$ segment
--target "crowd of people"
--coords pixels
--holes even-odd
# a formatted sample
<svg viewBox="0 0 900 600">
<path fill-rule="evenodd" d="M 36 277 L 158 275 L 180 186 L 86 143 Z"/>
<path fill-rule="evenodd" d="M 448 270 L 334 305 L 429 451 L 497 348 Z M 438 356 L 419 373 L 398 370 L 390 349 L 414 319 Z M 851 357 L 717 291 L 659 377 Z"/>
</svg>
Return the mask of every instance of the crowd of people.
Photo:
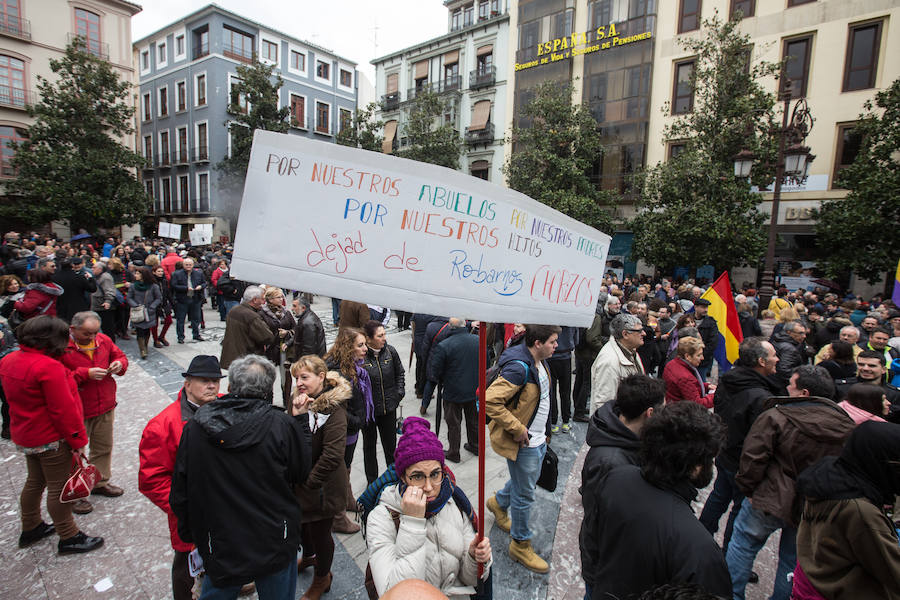
<svg viewBox="0 0 900 600">
<path fill-rule="evenodd" d="M 713 363 L 720 329 L 698 284 L 606 276 L 590 327 L 470 322 L 460 316 L 397 313 L 398 330 L 411 326 L 418 416 L 397 420 L 407 386 L 403 360 L 387 338 L 390 308 L 334 298 L 332 319 L 338 333 L 331 347 L 308 294 L 232 278 L 228 245 L 199 248 L 153 240 L 60 243 L 50 238 L 10 233 L 0 248 L 0 381 L 3 393 L 3 434 L 25 454 L 28 474 L 20 499 L 23 548 L 56 533 L 60 554 L 90 552 L 104 542 L 79 530 L 73 516 L 95 510 L 88 499 L 63 504 L 59 497 L 74 460 L 84 457 L 101 472 L 92 494 L 118 498 L 124 490 L 110 481 L 117 378 L 126 375 L 130 362 L 115 342 L 135 338 L 140 357 L 169 344 L 165 336 L 174 320 L 177 343 L 185 343 L 188 323 L 194 340 L 203 341 L 204 303 L 215 308 L 226 327 L 219 356 L 197 355 L 191 362 L 176 400 L 146 425 L 140 444 L 139 490 L 168 515 L 173 555 L 172 584 L 174 598 L 234 598 L 251 583 L 261 598 L 294 598 L 298 571 L 314 570 L 303 599 L 317 600 L 332 588 L 335 545 L 332 532 L 354 534 L 363 524 L 369 563 L 365 584 L 371 598 L 399 592 L 413 578 L 450 598 L 491 597 L 492 550 L 488 539 L 477 536 L 477 514 L 450 467 L 462 460 L 461 450 L 478 455 L 478 330 L 487 334 L 489 370 L 485 401 L 491 450 L 506 460 L 508 479 L 486 502 L 498 528 L 509 535 L 509 558 L 535 573 L 548 573 L 551 565 L 532 547 L 535 491 L 552 439 L 586 422 L 586 453 L 580 486 L 584 515 L 579 538 L 585 598 L 683 597 L 744 599 L 757 554 L 774 531 L 781 531 L 773 598 L 900 598 L 900 544 L 890 515 L 900 487 L 900 390 L 889 382 L 895 359 L 900 366 L 900 311 L 889 301 L 781 288 L 765 308 L 748 285 L 733 294 L 742 333 L 738 359 L 729 371 Z M 353 491 L 349 474 L 360 436 L 367 489 Z M 698 516 L 690 504 L 712 482 L 712 490 Z M 40 505 L 44 490 L 52 524 L 43 522 Z M 721 546 L 714 538 L 727 511 Z M 446 423 L 448 449 L 436 435 Z"/>
</svg>

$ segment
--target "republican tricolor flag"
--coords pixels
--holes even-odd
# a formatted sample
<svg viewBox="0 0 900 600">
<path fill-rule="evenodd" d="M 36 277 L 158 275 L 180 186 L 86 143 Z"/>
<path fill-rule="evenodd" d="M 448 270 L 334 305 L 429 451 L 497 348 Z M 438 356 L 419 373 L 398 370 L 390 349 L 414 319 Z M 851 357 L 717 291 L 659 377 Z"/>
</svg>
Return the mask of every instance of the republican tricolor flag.
<svg viewBox="0 0 900 600">
<path fill-rule="evenodd" d="M 721 372 L 729 370 L 738 356 L 738 347 L 743 338 L 736 307 L 733 299 L 729 277 L 727 271 L 722 273 L 701 297 L 709 301 L 708 314 L 716 320 L 719 333 L 719 340 L 714 355 Z"/>
</svg>

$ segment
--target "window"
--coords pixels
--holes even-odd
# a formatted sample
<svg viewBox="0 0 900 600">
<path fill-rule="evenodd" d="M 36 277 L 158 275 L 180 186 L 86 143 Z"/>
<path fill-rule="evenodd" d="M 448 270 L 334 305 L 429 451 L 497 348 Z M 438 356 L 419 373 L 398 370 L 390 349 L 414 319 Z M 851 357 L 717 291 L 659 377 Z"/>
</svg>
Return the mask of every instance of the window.
<svg viewBox="0 0 900 600">
<path fill-rule="evenodd" d="M 193 59 L 197 59 L 209 54 L 209 35 L 208 26 L 201 29 L 194 30 L 193 35 Z"/>
<path fill-rule="evenodd" d="M 168 91 L 167 87 L 163 87 L 158 89 L 158 113 L 159 117 L 164 117 L 168 116 Z"/>
<path fill-rule="evenodd" d="M 167 45 L 164 41 L 157 44 L 157 66 L 160 67 L 165 66 L 167 62 Z"/>
<path fill-rule="evenodd" d="M 188 162 L 188 144 L 187 127 L 182 127 L 177 129 L 177 148 L 176 163 L 182 164 Z"/>
<path fill-rule="evenodd" d="M 209 177 L 208 173 L 199 173 L 197 176 L 197 188 L 198 212 L 209 212 Z"/>
<path fill-rule="evenodd" d="M 295 50 L 291 50 L 290 57 L 290 63 L 289 68 L 296 71 L 305 72 L 306 68 L 306 58 L 304 54 L 300 52 Z"/>
<path fill-rule="evenodd" d="M 855 128 L 855 124 L 838 125 L 837 145 L 835 156 L 835 161 L 832 178 L 832 189 L 841 189 L 837 182 L 840 172 L 854 162 L 860 150 L 862 138 Z"/>
<path fill-rule="evenodd" d="M 206 106 L 206 73 L 202 73 L 195 76 L 195 106 Z"/>
<path fill-rule="evenodd" d="M 694 93 L 692 79 L 694 60 L 689 60 L 676 63 L 675 68 L 675 78 L 672 101 L 672 115 L 690 113 L 693 109 L 693 105 Z"/>
<path fill-rule="evenodd" d="M 323 133 L 330 134 L 330 107 L 328 104 L 321 102 L 316 102 L 316 126 L 315 131 L 318 133 Z"/>
<path fill-rule="evenodd" d="M 785 40 L 783 48 L 783 58 L 786 58 L 785 75 L 781 79 L 780 92 L 784 93 L 786 82 L 790 80 L 791 97 L 796 98 L 806 96 L 809 70 L 810 50 L 813 36 L 806 37 L 797 39 Z"/>
<path fill-rule="evenodd" d="M 180 57 L 184 57 L 186 53 L 185 36 L 184 33 L 175 36 L 175 53 L 176 59 Z"/>
<path fill-rule="evenodd" d="M 882 21 L 850 27 L 844 72 L 843 91 L 852 91 L 871 88 L 875 87 L 875 79 L 878 62 L 881 37 Z"/>
<path fill-rule="evenodd" d="M 195 141 L 196 145 L 195 156 L 198 161 L 205 161 L 209 159 L 208 150 L 208 127 L 206 122 L 195 123 Z"/>
<path fill-rule="evenodd" d="M 477 61 L 476 68 L 478 76 L 488 75 L 491 71 L 492 65 L 492 51 L 477 55 Z"/>
<path fill-rule="evenodd" d="M 168 213 L 172 213 L 171 190 L 171 179 L 167 177 L 161 179 L 162 189 L 162 195 L 161 199 L 162 207 L 162 212 Z"/>
<path fill-rule="evenodd" d="M 189 186 L 188 175 L 178 175 L 178 211 L 185 213 L 189 212 L 189 197 L 188 190 Z"/>
<path fill-rule="evenodd" d="M 223 52 L 226 57 L 233 58 L 245 62 L 251 62 L 253 57 L 254 49 L 254 38 L 252 36 L 228 27 L 223 27 Z"/>
<path fill-rule="evenodd" d="M 23 129 L 10 126 L 0 126 L 0 176 L 5 177 L 15 177 L 17 173 L 12 164 L 12 160 L 16 152 L 11 145 L 21 143 L 27 139 L 27 131 Z"/>
<path fill-rule="evenodd" d="M 444 65 L 444 81 L 446 89 L 454 89 L 458 87 L 459 65 L 457 61 L 453 63 Z"/>
<path fill-rule="evenodd" d="M 151 93 L 145 93 L 142 97 L 142 111 L 143 121 L 150 121 L 152 117 L 151 100 Z"/>
<path fill-rule="evenodd" d="M 87 51 L 97 56 L 103 56 L 104 53 L 101 44 L 100 16 L 96 14 L 80 8 L 74 8 L 76 34 L 84 39 Z"/>
<path fill-rule="evenodd" d="M 730 14 L 730 18 L 733 18 L 736 12 L 740 11 L 742 14 L 742 18 L 746 18 L 753 17 L 755 13 L 755 0 L 731 0 Z"/>
<path fill-rule="evenodd" d="M 177 111 L 182 111 L 186 110 L 186 82 L 182 80 L 176 83 L 176 93 Z"/>
<path fill-rule="evenodd" d="M 0 55 L 0 104 L 22 107 L 25 107 L 25 64 L 22 60 L 12 57 L 4 55 Z"/>
<path fill-rule="evenodd" d="M 472 176 L 480 178 L 484 180 L 489 180 L 489 164 L 487 160 L 477 160 L 472 163 L 470 167 L 470 173 Z"/>
<path fill-rule="evenodd" d="M 488 19 L 490 15 L 489 0 L 480 0 L 478 3 L 478 19 L 481 20 Z"/>
<path fill-rule="evenodd" d="M 141 52 L 141 69 L 142 73 L 150 70 L 150 57 L 149 50 L 145 50 Z"/>
<path fill-rule="evenodd" d="M 149 200 L 150 210 L 155 211 L 156 210 L 155 203 L 155 199 L 154 180 L 149 179 L 144 181 L 145 185 L 145 189 L 147 196 Z"/>
<path fill-rule="evenodd" d="M 297 95 L 291 94 L 290 99 L 290 112 L 291 126 L 305 129 L 307 126 L 305 116 L 305 98 Z"/>
<path fill-rule="evenodd" d="M 516 57 L 519 62 L 525 62 L 537 58 L 537 46 L 540 41 L 541 21 L 542 20 L 539 19 L 520 25 L 519 32 L 519 52 Z"/>
<path fill-rule="evenodd" d="M 262 45 L 262 49 L 263 59 L 276 63 L 278 62 L 278 44 L 274 42 L 266 40 L 263 40 Z"/>
<path fill-rule="evenodd" d="M 701 11 L 701 0 L 681 0 L 680 4 L 679 15 L 678 33 L 682 33 L 695 30 L 699 28 L 700 15 Z"/>
<path fill-rule="evenodd" d="M 350 110 L 341 108 L 339 111 L 340 116 L 339 123 L 339 131 L 344 131 L 352 126 L 352 114 Z"/>
<path fill-rule="evenodd" d="M 451 31 L 457 30 L 462 27 L 462 9 L 457 9 L 452 13 L 451 22 Z"/>
<path fill-rule="evenodd" d="M 566 37 L 572 34 L 573 28 L 574 9 L 568 9 L 556 14 L 553 18 L 554 20 L 553 37 L 556 38 Z"/>
<path fill-rule="evenodd" d="M 19 0 L 4 0 L 0 2 L 0 30 L 16 35 L 20 35 L 25 32 L 23 22 L 20 11 Z"/>
<path fill-rule="evenodd" d="M 245 114 L 249 114 L 249 106 L 245 93 L 237 93 L 236 87 L 241 81 L 240 79 L 234 76 L 229 76 L 229 93 L 230 103 L 233 105 L 237 105 L 237 110 Z"/>
<path fill-rule="evenodd" d="M 320 79 L 326 80 L 330 80 L 330 66 L 326 61 L 316 60 L 316 77 Z"/>
<path fill-rule="evenodd" d="M 681 154 L 686 148 L 686 144 L 683 142 L 670 142 L 668 146 L 668 159 L 670 160 L 675 158 Z"/>
<path fill-rule="evenodd" d="M 473 24 L 474 20 L 474 5 L 470 5 L 463 8 L 463 27 L 467 27 Z"/>
<path fill-rule="evenodd" d="M 340 69 L 339 80 L 340 85 L 345 87 L 352 88 L 352 73 L 348 70 L 344 69 Z"/>
<path fill-rule="evenodd" d="M 170 153 L 170 149 L 169 130 L 159 132 L 160 148 L 160 159 L 159 163 L 162 167 L 171 164 Z"/>
<path fill-rule="evenodd" d="M 813 2 L 817 1 L 815 0 L 788 0 L 787 4 L 789 8 L 790 7 L 800 5 Z"/>
<path fill-rule="evenodd" d="M 590 27 L 595 28 L 601 26 L 606 26 L 610 23 L 620 23 L 628 20 L 629 16 L 629 8 L 627 0 L 598 0 L 590 5 L 590 11 L 589 18 L 591 23 Z M 646 12 L 653 12 L 656 10 L 650 7 Z M 634 8 L 640 8 L 638 5 Z"/>
<path fill-rule="evenodd" d="M 143 137 L 143 155 L 146 160 L 147 158 L 147 164 L 149 165 L 153 155 L 153 143 L 151 134 Z"/>
</svg>

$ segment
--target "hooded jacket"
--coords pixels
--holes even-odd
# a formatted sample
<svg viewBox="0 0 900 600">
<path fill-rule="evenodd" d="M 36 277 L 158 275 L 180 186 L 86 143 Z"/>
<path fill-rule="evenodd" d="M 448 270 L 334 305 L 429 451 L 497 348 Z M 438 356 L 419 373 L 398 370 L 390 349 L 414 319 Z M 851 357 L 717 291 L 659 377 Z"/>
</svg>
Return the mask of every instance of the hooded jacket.
<svg viewBox="0 0 900 600">
<path fill-rule="evenodd" d="M 19 301 L 15 303 L 14 307 L 21 315 L 25 320 L 40 315 L 57 316 L 57 300 L 63 293 L 63 288 L 57 284 L 52 282 L 46 283 L 31 283 L 27 285 L 24 297 Z"/>
<path fill-rule="evenodd" d="M 276 573 L 295 560 L 300 541 L 301 509 L 294 494 L 294 486 L 305 482 L 310 470 L 310 436 L 306 417 L 293 419 L 263 399 L 228 395 L 198 408 L 193 419 L 185 424 L 177 452 L 169 503 L 178 520 L 178 535 L 184 542 L 196 544 L 207 573 L 217 587 L 243 585 L 260 576 Z"/>
<path fill-rule="evenodd" d="M 801 504 L 796 495 L 796 477 L 805 469 L 823 457 L 840 455 L 845 441 L 855 426 L 854 422 L 839 406 L 829 399 L 812 396 L 771 398 L 766 409 L 755 421 L 745 439 L 736 480 L 738 487 L 752 502 L 754 508 L 779 518 L 787 525 L 796 526 L 799 521 Z"/>
<path fill-rule="evenodd" d="M 755 420 L 762 413 L 765 402 L 770 398 L 778 394 L 778 389 L 769 379 L 749 367 L 737 366 L 720 376 L 719 383 L 714 396 L 714 412 L 721 417 L 727 429 L 726 443 L 716 460 L 716 464 L 734 474 L 738 469 L 744 440 Z"/>
<path fill-rule="evenodd" d="M 807 578 L 817 591 L 831 600 L 854 600 L 863 598 L 900 599 L 900 546 L 894 525 L 879 507 L 893 502 L 895 494 L 900 493 L 900 472 L 887 462 L 900 460 L 900 426 L 884 423 L 866 422 L 858 426 L 850 436 L 840 457 L 825 457 L 803 472 L 798 479 L 798 491 L 807 498 L 797 536 L 797 551 L 798 561 Z"/>
</svg>

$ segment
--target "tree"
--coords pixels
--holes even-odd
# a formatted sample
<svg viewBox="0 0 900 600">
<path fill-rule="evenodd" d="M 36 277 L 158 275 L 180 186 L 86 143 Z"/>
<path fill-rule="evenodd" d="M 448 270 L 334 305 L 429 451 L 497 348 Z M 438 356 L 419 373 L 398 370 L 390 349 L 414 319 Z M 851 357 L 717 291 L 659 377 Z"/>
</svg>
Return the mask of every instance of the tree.
<svg viewBox="0 0 900 600">
<path fill-rule="evenodd" d="M 455 169 L 459 169 L 459 160 L 463 145 L 460 136 L 451 123 L 444 122 L 444 115 L 451 108 L 446 101 L 433 91 L 420 89 L 406 108 L 408 121 L 401 127 L 401 133 L 407 140 L 407 146 L 396 153 L 401 157 Z"/>
<path fill-rule="evenodd" d="M 880 279 L 885 271 L 893 272 L 900 256 L 900 238 L 895 229 L 900 220 L 900 166 L 896 154 L 900 148 L 900 79 L 896 79 L 890 87 L 876 94 L 874 103 L 870 99 L 864 106 L 867 113 L 862 115 L 854 130 L 854 136 L 858 135 L 861 142 L 859 151 L 853 163 L 841 171 L 837 182 L 850 191 L 845 199 L 831 199 L 824 201 L 817 215 L 818 223 L 816 228 L 819 246 L 827 251 L 826 272 L 833 277 L 853 271 L 859 276 L 873 283 Z"/>
<path fill-rule="evenodd" d="M 723 23 L 716 14 L 712 19 L 703 21 L 702 35 L 681 40 L 682 46 L 696 56 L 690 82 L 694 95 L 693 110 L 675 119 L 664 131 L 664 141 L 681 143 L 684 151 L 665 162 L 649 168 L 637 177 L 643 195 L 637 204 L 638 214 L 630 223 L 634 236 L 633 256 L 666 269 L 679 265 L 714 265 L 718 271 L 740 264 L 757 264 L 765 249 L 767 216 L 758 211 L 759 194 L 751 191 L 752 183 L 763 187 L 772 182 L 777 146 L 777 132 L 774 95 L 763 88 L 759 80 L 778 74 L 782 65 L 765 61 L 753 63 L 750 57 L 750 37 L 737 32 L 738 18 Z M 753 151 L 758 165 L 750 181 L 734 178 L 734 156 L 742 150 Z M 667 102 L 662 113 L 671 114 Z"/>
<path fill-rule="evenodd" d="M 609 210 L 610 196 L 591 181 L 590 174 L 597 157 L 602 151 L 598 127 L 587 106 L 583 104 L 572 105 L 573 85 L 548 80 L 536 88 L 533 100 L 522 107 L 521 114 L 532 124 L 528 127 L 513 127 L 511 142 L 517 146 L 503 168 L 509 186 L 577 220 L 600 230 L 611 231 L 612 222 Z"/>
<path fill-rule="evenodd" d="M 77 38 L 67 46 L 64 57 L 50 61 L 50 68 L 57 77 L 53 82 L 41 76 L 37 77 L 40 102 L 27 108 L 28 114 L 37 120 L 29 127 L 27 140 L 12 146 L 15 153 L 11 163 L 18 176 L 6 183 L 6 194 L 17 198 L 14 202 L 0 206 L 0 214 L 21 219 L 32 225 L 45 224 L 52 220 L 66 220 L 73 230 L 83 227 L 90 229 L 136 223 L 147 212 L 149 198 L 134 172 L 145 164 L 144 158 L 124 145 L 121 140 L 133 133 L 132 123 L 133 109 L 127 102 L 132 86 L 121 79 L 109 63 L 85 51 L 84 40 Z"/>
<path fill-rule="evenodd" d="M 224 177 L 219 181 L 225 201 L 229 198 L 237 199 L 242 190 L 249 162 L 254 130 L 259 129 L 283 133 L 287 132 L 289 127 L 288 118 L 290 111 L 288 107 L 279 107 L 279 91 L 283 84 L 283 79 L 276 73 L 273 77 L 274 66 L 260 63 L 255 55 L 250 65 L 241 65 L 236 68 L 237 76 L 239 80 L 232 85 L 230 102 L 226 110 L 229 119 L 225 124 L 231 138 L 231 154 L 218 163 L 217 168 Z"/>
<path fill-rule="evenodd" d="M 380 134 L 385 122 L 375 119 L 375 114 L 380 108 L 377 103 L 371 102 L 363 109 L 357 109 L 354 114 L 351 126 L 341 130 L 336 138 L 337 144 L 378 152 L 382 151 L 383 136 Z"/>
</svg>

